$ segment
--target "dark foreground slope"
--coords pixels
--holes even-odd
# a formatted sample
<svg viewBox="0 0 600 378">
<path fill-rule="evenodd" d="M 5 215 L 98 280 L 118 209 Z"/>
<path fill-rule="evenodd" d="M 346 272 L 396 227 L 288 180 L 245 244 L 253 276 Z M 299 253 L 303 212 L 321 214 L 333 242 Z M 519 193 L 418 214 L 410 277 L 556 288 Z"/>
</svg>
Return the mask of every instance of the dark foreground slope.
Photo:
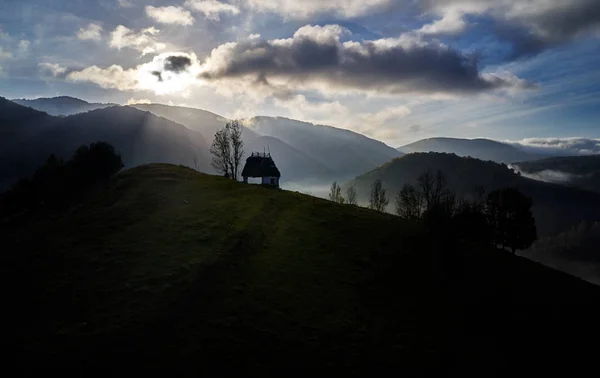
<svg viewBox="0 0 600 378">
<path fill-rule="evenodd" d="M 338 205 L 308 196 L 237 183 L 169 165 L 142 166 L 120 174 L 107 189 L 69 213 L 54 219 L 38 220 L 21 229 L 4 223 L 3 277 L 10 282 L 11 291 L 2 304 L 9 319 L 10 361 L 26 372 L 54 368 L 84 376 L 114 374 L 140 374 L 151 369 L 162 369 L 170 375 L 223 376 L 233 372 L 255 375 L 288 374 L 371 375 L 382 370 L 398 372 L 465 371 L 487 376 L 521 372 L 528 366 L 539 372 L 563 365 L 573 369 L 581 368 L 596 351 L 600 297 L 597 287 L 517 257 L 479 247 L 449 243 L 395 217 L 355 207 Z"/>
</svg>

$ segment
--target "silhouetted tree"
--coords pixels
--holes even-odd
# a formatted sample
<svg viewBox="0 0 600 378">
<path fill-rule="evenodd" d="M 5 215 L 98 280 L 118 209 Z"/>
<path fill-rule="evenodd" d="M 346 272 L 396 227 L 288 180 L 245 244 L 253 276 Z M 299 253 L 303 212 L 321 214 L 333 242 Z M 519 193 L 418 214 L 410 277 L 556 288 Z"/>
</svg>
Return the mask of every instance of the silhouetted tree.
<svg viewBox="0 0 600 378">
<path fill-rule="evenodd" d="M 217 172 L 226 177 L 232 177 L 233 165 L 229 132 L 229 128 L 225 127 L 216 132 L 215 136 L 211 145 L 210 150 L 212 157 L 211 163 Z"/>
<path fill-rule="evenodd" d="M 346 203 L 350 205 L 358 205 L 357 194 L 356 189 L 353 187 L 355 186 L 349 186 L 346 190 L 346 196 L 347 198 Z"/>
<path fill-rule="evenodd" d="M 334 181 L 331 186 L 329 196 L 329 200 L 330 200 L 337 203 L 343 203 L 343 198 L 341 195 L 341 187 L 336 183 L 338 182 Z"/>
<path fill-rule="evenodd" d="M 369 204 L 369 208 L 380 212 L 384 212 L 386 208 L 389 203 L 389 201 L 386 195 L 386 191 L 383 187 L 380 179 L 376 179 L 372 185 L 370 196 Z"/>
<path fill-rule="evenodd" d="M 396 198 L 396 211 L 399 216 L 405 219 L 419 219 L 421 216 L 421 210 L 422 206 L 421 201 L 422 196 L 413 185 L 409 184 L 405 184 L 401 190 L 398 194 Z"/>
<path fill-rule="evenodd" d="M 528 249 L 537 238 L 537 232 L 535 223 L 535 219 L 532 214 L 532 199 L 522 194 L 518 189 L 510 188 L 506 188 L 489 193 L 487 200 L 487 213 L 493 232 L 493 237 L 494 243 L 502 248 L 509 247 L 514 254 L 518 250 Z"/>
<path fill-rule="evenodd" d="M 232 178 L 237 181 L 239 173 L 239 169 L 242 159 L 244 152 L 243 148 L 244 144 L 242 138 L 242 126 L 239 121 L 235 120 L 225 126 L 229 129 L 229 135 L 231 146 L 231 152 L 232 156 L 231 160 L 233 165 L 232 168 Z"/>
<path fill-rule="evenodd" d="M 232 121 L 216 132 L 215 136 L 211 145 L 210 150 L 212 157 L 211 163 L 217 172 L 226 177 L 237 181 L 239 174 L 239 169 L 242 159 L 244 153 L 243 149 L 242 130 L 242 126 L 239 121 Z"/>
<path fill-rule="evenodd" d="M 43 211 L 48 212 L 62 209 L 67 205 L 80 199 L 89 189 L 97 184 L 106 182 L 109 178 L 124 166 L 120 155 L 116 153 L 112 145 L 102 142 L 97 142 L 87 146 L 81 146 L 75 152 L 71 160 L 65 162 L 53 155 L 49 157 L 44 165 L 37 169 L 32 176 L 21 180 L 2 196 L 2 202 L 0 210 L 3 216 L 16 214 L 29 211 L 38 212 Z"/>
</svg>

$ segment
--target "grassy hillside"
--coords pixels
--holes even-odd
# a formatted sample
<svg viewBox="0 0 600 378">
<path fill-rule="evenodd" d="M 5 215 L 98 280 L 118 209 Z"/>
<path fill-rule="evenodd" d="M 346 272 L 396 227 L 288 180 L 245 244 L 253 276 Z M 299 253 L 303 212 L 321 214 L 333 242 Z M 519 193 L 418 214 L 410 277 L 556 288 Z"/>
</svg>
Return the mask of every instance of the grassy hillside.
<svg viewBox="0 0 600 378">
<path fill-rule="evenodd" d="M 453 154 L 431 153 L 414 153 L 394 160 L 372 171 L 366 173 L 351 181 L 346 185 L 354 185 L 363 201 L 367 201 L 373 180 L 381 179 L 390 197 L 394 198 L 405 183 L 415 184 L 419 175 L 428 170 L 436 171 L 441 170 L 447 178 L 448 186 L 460 196 L 471 195 L 474 185 L 482 185 L 488 192 L 505 187 L 514 187 L 532 198 L 534 202 L 534 214 L 540 235 L 550 235 L 567 230 L 584 220 L 591 221 L 600 220 L 600 194 L 539 181 L 520 176 L 504 165 L 472 158 L 463 158 Z M 390 201 L 389 211 L 394 211 L 393 201 Z"/>
<path fill-rule="evenodd" d="M 417 373 L 449 371 L 504 375 L 527 366 L 555 370 L 558 364 L 581 366 L 593 352 L 584 341 L 597 340 L 600 293 L 597 287 L 517 257 L 472 245 L 455 244 L 431 236 L 417 225 L 365 209 L 341 205 L 299 194 L 243 184 L 169 165 L 148 165 L 121 173 L 109 187 L 66 214 L 50 219 L 29 220 L 25 227 L 3 223 L 0 234 L 4 243 L 2 266 L 11 289 L 4 301 L 10 327 L 7 338 L 13 346 L 9 360 L 28 373 L 57 367 L 82 376 L 146 372 L 150 369 L 163 369 L 170 374 L 221 376 L 234 372 L 255 375 L 312 372 L 341 375 L 367 375 L 375 369 Z"/>
</svg>

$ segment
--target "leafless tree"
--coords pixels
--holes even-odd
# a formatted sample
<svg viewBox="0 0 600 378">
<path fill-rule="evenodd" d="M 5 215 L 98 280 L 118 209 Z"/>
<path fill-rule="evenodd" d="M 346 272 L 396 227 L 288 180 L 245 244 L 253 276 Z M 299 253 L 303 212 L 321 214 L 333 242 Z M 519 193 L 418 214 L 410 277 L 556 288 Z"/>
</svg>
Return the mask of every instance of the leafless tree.
<svg viewBox="0 0 600 378">
<path fill-rule="evenodd" d="M 356 189 L 353 187 L 355 186 L 349 186 L 346 190 L 346 203 L 350 205 L 358 205 L 357 194 Z"/>
<path fill-rule="evenodd" d="M 232 173 L 232 178 L 237 181 L 239 173 L 239 168 L 241 163 L 244 152 L 243 148 L 244 144 L 242 138 L 242 134 L 243 130 L 242 126 L 239 121 L 235 120 L 225 126 L 229 131 L 229 137 L 231 145 L 231 149 Z"/>
<path fill-rule="evenodd" d="M 420 219 L 422 211 L 422 206 L 421 195 L 414 186 L 409 184 L 405 184 L 402 189 L 398 194 L 396 200 L 396 211 L 399 216 L 405 219 Z"/>
<path fill-rule="evenodd" d="M 338 182 L 334 181 L 331 186 L 329 195 L 329 199 L 334 202 L 339 203 L 343 203 L 344 201 L 342 196 L 341 195 L 341 187 L 336 183 Z"/>
<path fill-rule="evenodd" d="M 369 203 L 369 208 L 380 212 L 384 212 L 389 202 L 386 195 L 386 190 L 383 188 L 381 180 L 377 179 L 372 185 Z"/>
<path fill-rule="evenodd" d="M 239 173 L 239 169 L 244 153 L 242 135 L 243 129 L 240 121 L 232 121 L 216 133 L 211 146 L 210 151 L 212 155 L 212 165 L 218 172 L 226 177 L 237 180 Z"/>
<path fill-rule="evenodd" d="M 232 172 L 233 162 L 231 156 L 231 147 L 228 128 L 224 127 L 223 129 L 217 131 L 213 140 L 210 150 L 212 157 L 211 163 L 215 170 L 226 177 L 232 177 Z"/>
</svg>

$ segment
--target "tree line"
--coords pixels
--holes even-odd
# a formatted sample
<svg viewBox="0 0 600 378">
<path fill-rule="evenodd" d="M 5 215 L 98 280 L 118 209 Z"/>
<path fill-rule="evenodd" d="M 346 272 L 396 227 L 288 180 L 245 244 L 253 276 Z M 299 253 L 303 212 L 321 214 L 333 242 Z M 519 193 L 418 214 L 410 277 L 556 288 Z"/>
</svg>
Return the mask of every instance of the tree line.
<svg viewBox="0 0 600 378">
<path fill-rule="evenodd" d="M 118 172 L 124 166 L 121 155 L 117 153 L 112 145 L 104 142 L 96 142 L 88 146 L 84 145 L 78 148 L 70 159 L 66 161 L 54 155 L 50 155 L 43 166 L 37 169 L 33 175 L 22 179 L 0 197 L 0 216 L 12 216 L 22 213 L 50 212 L 59 210 L 81 199 L 89 189 L 96 185 L 107 182 L 111 176 Z"/>
<path fill-rule="evenodd" d="M 426 171 L 418 177 L 415 184 L 405 184 L 395 197 L 395 213 L 403 219 L 422 222 L 435 229 L 453 233 L 456 237 L 490 243 L 501 249 L 508 248 L 513 252 L 529 248 L 537 238 L 537 231 L 532 211 L 532 200 L 514 188 L 504 188 L 487 193 L 482 186 L 474 187 L 470 195 L 459 199 L 455 192 L 448 188 L 446 179 L 442 171 Z M 385 213 L 390 201 L 381 180 L 377 179 L 371 185 L 368 208 Z M 341 195 L 342 189 L 335 181 L 331 187 L 329 199 L 337 203 L 358 205 L 356 190 L 351 186 L 346 189 L 347 199 Z"/>
</svg>

